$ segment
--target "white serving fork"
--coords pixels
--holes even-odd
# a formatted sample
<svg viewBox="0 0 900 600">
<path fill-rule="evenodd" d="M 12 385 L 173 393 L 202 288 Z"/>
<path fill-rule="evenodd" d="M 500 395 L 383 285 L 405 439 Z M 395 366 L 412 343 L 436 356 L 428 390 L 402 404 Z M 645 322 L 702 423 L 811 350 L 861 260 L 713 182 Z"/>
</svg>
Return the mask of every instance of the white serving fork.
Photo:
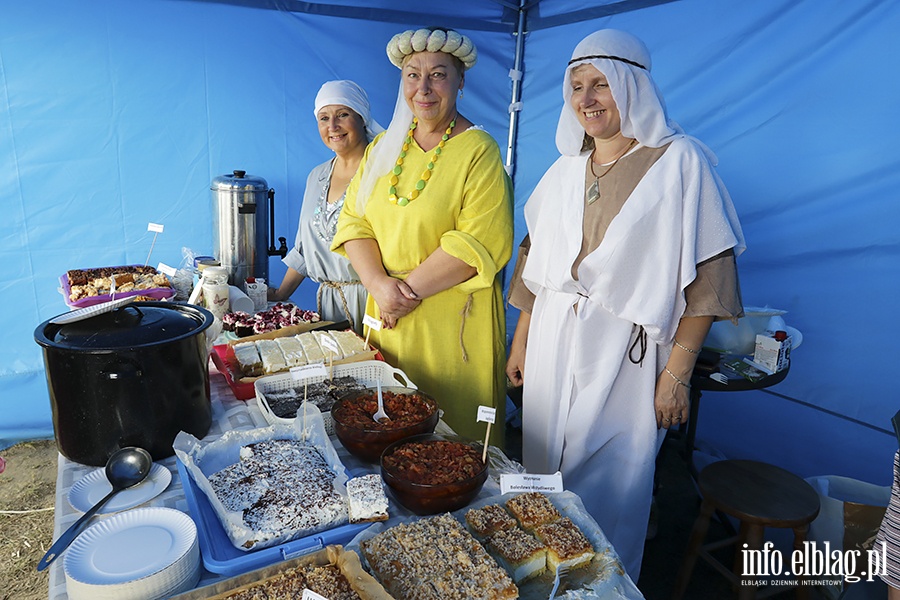
<svg viewBox="0 0 900 600">
<path fill-rule="evenodd" d="M 555 574 L 554 581 L 552 589 L 550 593 L 549 600 L 553 600 L 556 596 L 556 593 L 559 587 L 561 581 L 568 573 L 570 569 L 566 566 L 562 565 L 558 565 L 556 569 Z"/>
</svg>

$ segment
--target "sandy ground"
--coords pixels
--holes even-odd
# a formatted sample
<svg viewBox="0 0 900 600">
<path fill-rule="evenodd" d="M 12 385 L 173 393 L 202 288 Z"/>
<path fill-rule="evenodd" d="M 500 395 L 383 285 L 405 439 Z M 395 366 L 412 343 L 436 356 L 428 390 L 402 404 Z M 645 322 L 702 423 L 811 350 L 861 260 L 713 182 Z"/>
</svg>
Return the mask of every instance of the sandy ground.
<svg viewBox="0 0 900 600">
<path fill-rule="evenodd" d="M 36 566 L 52 542 L 58 453 L 54 440 L 23 442 L 1 451 L 0 456 L 5 462 L 5 469 L 0 475 L 0 569 L 0 600 L 45 600 L 48 596 L 48 571 L 38 572 Z"/>
</svg>

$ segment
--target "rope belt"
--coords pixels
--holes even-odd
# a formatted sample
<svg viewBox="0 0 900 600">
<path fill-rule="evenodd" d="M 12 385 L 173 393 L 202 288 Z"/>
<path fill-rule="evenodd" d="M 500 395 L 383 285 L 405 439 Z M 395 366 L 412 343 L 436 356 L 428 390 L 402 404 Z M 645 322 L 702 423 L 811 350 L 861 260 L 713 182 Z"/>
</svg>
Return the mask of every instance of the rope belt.
<svg viewBox="0 0 900 600">
<path fill-rule="evenodd" d="M 334 281 L 324 280 L 319 282 L 319 287 L 317 293 L 317 312 L 321 313 L 321 302 L 322 292 L 324 288 L 328 288 L 337 290 L 341 300 L 343 310 L 351 325 L 355 330 L 355 323 L 348 306 L 346 298 L 342 288 L 348 286 L 361 284 L 359 280 L 347 281 Z"/>
</svg>

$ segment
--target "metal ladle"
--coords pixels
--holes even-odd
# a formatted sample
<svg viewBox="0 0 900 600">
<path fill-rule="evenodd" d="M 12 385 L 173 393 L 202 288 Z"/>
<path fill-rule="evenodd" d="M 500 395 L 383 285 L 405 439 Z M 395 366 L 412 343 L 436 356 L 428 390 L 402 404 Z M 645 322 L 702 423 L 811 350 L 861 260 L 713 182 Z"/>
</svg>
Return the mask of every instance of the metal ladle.
<svg viewBox="0 0 900 600">
<path fill-rule="evenodd" d="M 151 455 L 144 449 L 137 447 L 127 447 L 116 451 L 109 457 L 105 469 L 106 476 L 112 486 L 112 491 L 93 506 L 77 521 L 56 540 L 38 564 L 37 570 L 42 571 L 58 558 L 63 552 L 87 526 L 90 520 L 114 495 L 123 490 L 134 486 L 142 482 L 150 472 L 153 462 Z"/>
</svg>

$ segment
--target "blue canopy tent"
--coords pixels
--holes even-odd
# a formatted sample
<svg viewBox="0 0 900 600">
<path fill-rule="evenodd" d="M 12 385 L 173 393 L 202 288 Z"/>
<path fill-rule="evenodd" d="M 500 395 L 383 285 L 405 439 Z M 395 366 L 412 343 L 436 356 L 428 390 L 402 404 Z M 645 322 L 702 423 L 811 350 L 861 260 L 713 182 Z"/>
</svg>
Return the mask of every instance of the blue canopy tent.
<svg viewBox="0 0 900 600">
<path fill-rule="evenodd" d="M 835 473 L 886 485 L 896 443 L 889 425 L 899 401 L 889 366 L 898 329 L 891 317 L 900 294 L 899 169 L 893 142 L 900 132 L 900 82 L 887 75 L 899 49 L 900 5 L 889 1 L 775 0 L 741 3 L 710 0 L 584 2 L 565 0 L 458 0 L 428 8 L 412 1 L 148 0 L 141 2 L 37 0 L 0 6 L 0 165 L 0 205 L 4 210 L 0 240 L 0 303 L 5 341 L 0 346 L 0 448 L 25 439 L 52 437 L 53 428 L 40 348 L 32 341 L 35 326 L 67 309 L 58 290 L 60 275 L 70 268 L 142 263 L 163 263 L 179 267 L 187 250 L 209 254 L 212 241 L 210 180 L 238 168 L 264 178 L 276 191 L 276 235 L 293 239 L 307 172 L 328 157 L 312 121 L 313 96 L 323 80 L 353 78 L 368 91 L 376 118 L 386 125 L 396 97 L 398 73 L 383 54 L 386 41 L 401 29 L 436 24 L 459 28 L 474 38 L 480 62 L 469 72 L 461 109 L 470 119 L 485 126 L 507 153 L 516 191 L 517 239 L 525 235 L 521 209 L 543 171 L 558 157 L 554 139 L 564 66 L 577 40 L 603 26 L 629 30 L 645 40 L 653 55 L 653 72 L 674 119 L 719 154 L 719 171 L 734 199 L 750 249 L 738 261 L 745 304 L 786 309 L 785 319 L 805 335 L 786 381 L 767 391 L 704 395 L 698 438 L 727 456 L 770 461 L 804 476 Z M 294 299 L 305 307 L 314 305 L 312 286 L 304 285 Z M 285 269 L 273 258 L 269 278 L 279 281 Z M 148 222 L 166 226 L 155 243 Z"/>
</svg>

